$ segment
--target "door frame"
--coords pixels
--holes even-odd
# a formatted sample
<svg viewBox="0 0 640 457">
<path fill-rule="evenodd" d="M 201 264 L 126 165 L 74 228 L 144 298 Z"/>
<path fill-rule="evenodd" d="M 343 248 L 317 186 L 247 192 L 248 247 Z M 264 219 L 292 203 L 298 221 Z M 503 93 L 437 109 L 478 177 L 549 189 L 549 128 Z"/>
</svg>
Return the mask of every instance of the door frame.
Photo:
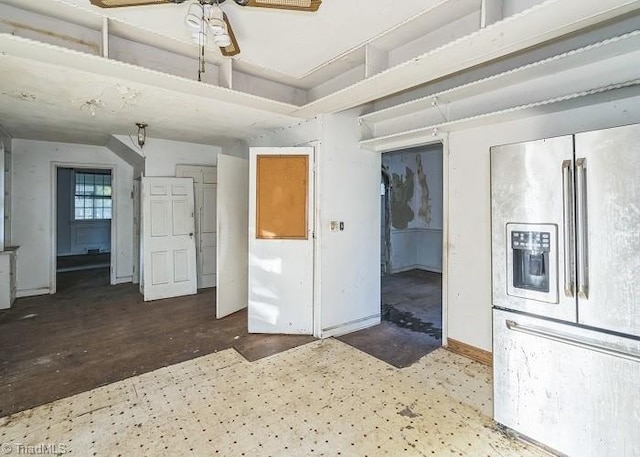
<svg viewBox="0 0 640 457">
<path fill-rule="evenodd" d="M 49 284 L 49 294 L 55 294 L 57 290 L 57 214 L 58 207 L 57 194 L 57 174 L 58 168 L 91 169 L 110 170 L 111 173 L 112 199 L 112 215 L 110 227 L 111 232 L 110 253 L 110 285 L 117 284 L 117 229 L 117 205 L 118 197 L 115 191 L 117 184 L 117 173 L 116 166 L 112 164 L 97 163 L 91 164 L 85 163 L 63 162 L 51 162 L 51 203 L 50 232 L 50 246 L 51 246 L 49 266 L 50 273 Z"/>
<path fill-rule="evenodd" d="M 312 226 L 312 250 L 313 254 L 312 269 L 312 304 L 313 308 L 312 313 L 312 321 L 313 336 L 317 338 L 322 338 L 322 324 L 321 313 L 322 309 L 321 302 L 321 250 L 319 244 L 319 239 L 321 238 L 319 221 L 321 220 L 320 207 L 320 190 L 319 181 L 320 173 L 318 165 L 318 158 L 322 143 L 318 140 L 296 145 L 296 147 L 302 147 L 307 146 L 313 148 L 313 157 L 311 162 L 313 179 L 311 183 L 314 198 L 312 204 L 314 204 Z"/>
<path fill-rule="evenodd" d="M 448 305 L 449 287 L 448 283 L 449 245 L 449 138 L 448 133 L 444 133 L 437 136 L 426 136 L 423 138 L 417 138 L 404 145 L 400 148 L 394 147 L 380 151 L 381 154 L 401 151 L 422 146 L 441 144 L 442 146 L 442 221 L 443 225 L 442 232 L 442 325 L 441 346 L 446 348 L 448 336 Z"/>
</svg>

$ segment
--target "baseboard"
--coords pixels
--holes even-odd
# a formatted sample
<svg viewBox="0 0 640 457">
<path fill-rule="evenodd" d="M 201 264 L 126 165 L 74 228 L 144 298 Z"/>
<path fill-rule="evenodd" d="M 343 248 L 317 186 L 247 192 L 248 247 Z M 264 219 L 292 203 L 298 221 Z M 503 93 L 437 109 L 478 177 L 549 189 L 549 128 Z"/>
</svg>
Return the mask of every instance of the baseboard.
<svg viewBox="0 0 640 457">
<path fill-rule="evenodd" d="M 127 276 L 123 277 L 117 277 L 114 284 L 132 283 L 133 281 L 133 276 Z"/>
<path fill-rule="evenodd" d="M 412 264 L 414 265 L 409 265 L 398 268 L 392 268 L 389 274 L 401 273 L 413 270 L 420 270 L 425 271 L 442 274 L 442 269 L 440 268 L 428 266 L 421 264 Z"/>
<path fill-rule="evenodd" d="M 349 333 L 367 328 L 372 326 L 377 325 L 381 322 L 381 317 L 379 313 L 375 315 L 371 316 L 335 326 L 322 329 L 320 338 L 326 338 L 340 336 Z"/>
<path fill-rule="evenodd" d="M 45 288 L 27 289 L 21 290 L 17 290 L 16 293 L 16 297 L 19 298 L 29 297 L 34 296 L 50 294 L 51 292 L 50 288 L 46 287 Z"/>
<path fill-rule="evenodd" d="M 450 351 L 481 363 L 488 366 L 492 366 L 493 360 L 493 356 L 491 352 L 484 350 L 450 338 L 447 338 L 447 347 Z"/>
</svg>

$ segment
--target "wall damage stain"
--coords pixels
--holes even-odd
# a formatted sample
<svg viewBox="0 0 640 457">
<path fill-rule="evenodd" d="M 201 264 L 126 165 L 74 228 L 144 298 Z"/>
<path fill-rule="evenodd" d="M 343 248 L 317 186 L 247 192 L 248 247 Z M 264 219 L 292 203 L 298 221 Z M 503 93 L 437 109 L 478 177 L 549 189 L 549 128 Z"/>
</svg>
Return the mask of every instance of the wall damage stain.
<svg viewBox="0 0 640 457">
<path fill-rule="evenodd" d="M 4 91 L 0 93 L 0 95 L 2 95 L 7 96 L 13 98 L 25 101 L 35 101 L 38 99 L 37 98 L 34 94 L 22 91 L 4 92 Z"/>
<path fill-rule="evenodd" d="M 86 109 L 90 112 L 91 116 L 95 116 L 97 108 L 103 107 L 104 105 L 103 101 L 101 99 L 93 98 L 88 100 L 87 100 L 82 104 L 81 109 Z"/>
<path fill-rule="evenodd" d="M 421 156 L 419 153 L 416 158 L 418 182 L 422 191 L 421 196 L 420 207 L 418 211 L 419 217 L 423 218 L 426 223 L 430 225 L 431 219 L 431 204 L 430 193 L 426 174 L 424 172 L 422 164 Z"/>
<path fill-rule="evenodd" d="M 117 84 L 116 89 L 119 95 L 121 103 L 121 108 L 129 107 L 137 105 L 138 99 L 141 95 L 140 91 L 124 85 L 122 84 Z"/>
<path fill-rule="evenodd" d="M 407 229 L 409 222 L 414 220 L 415 214 L 409 204 L 414 194 L 414 172 L 407 166 L 404 176 L 393 173 L 391 181 L 391 221 L 394 228 L 399 229 Z"/>
</svg>

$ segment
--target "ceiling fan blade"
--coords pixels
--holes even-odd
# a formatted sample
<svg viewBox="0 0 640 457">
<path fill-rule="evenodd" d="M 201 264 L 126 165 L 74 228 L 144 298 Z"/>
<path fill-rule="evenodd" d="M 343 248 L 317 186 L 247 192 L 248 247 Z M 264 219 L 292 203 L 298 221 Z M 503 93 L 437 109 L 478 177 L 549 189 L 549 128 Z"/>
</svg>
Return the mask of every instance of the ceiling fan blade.
<svg viewBox="0 0 640 457">
<path fill-rule="evenodd" d="M 224 47 L 220 47 L 221 51 L 224 56 L 230 56 L 228 57 L 234 56 L 240 53 L 240 49 L 234 33 L 230 23 L 227 17 L 226 13 L 223 13 L 223 18 L 226 24 L 227 29 L 231 42 L 229 46 Z"/>
<path fill-rule="evenodd" d="M 317 11 L 323 0 L 248 0 L 245 6 L 270 8 L 301 11 L 313 12 Z"/>
<path fill-rule="evenodd" d="M 134 6 L 150 5 L 155 4 L 178 3 L 182 3 L 186 0 L 90 0 L 90 3 L 96 6 L 103 8 L 112 8 Z"/>
</svg>

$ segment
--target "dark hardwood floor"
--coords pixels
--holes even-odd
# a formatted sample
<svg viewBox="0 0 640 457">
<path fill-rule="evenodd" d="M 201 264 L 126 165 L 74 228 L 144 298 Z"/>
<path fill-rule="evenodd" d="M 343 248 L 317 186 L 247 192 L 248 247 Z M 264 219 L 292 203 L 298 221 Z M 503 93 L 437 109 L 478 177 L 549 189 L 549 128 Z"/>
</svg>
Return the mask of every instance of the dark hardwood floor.
<svg viewBox="0 0 640 457">
<path fill-rule="evenodd" d="M 17 300 L 11 309 L 0 313 L 0 417 L 162 367 L 233 347 L 250 361 L 274 354 L 314 340 L 308 336 L 248 335 L 246 309 L 218 321 L 215 317 L 215 289 L 207 289 L 195 295 L 144 303 L 136 285 L 128 284 L 109 286 L 107 268 L 58 274 L 58 294 Z"/>
</svg>

